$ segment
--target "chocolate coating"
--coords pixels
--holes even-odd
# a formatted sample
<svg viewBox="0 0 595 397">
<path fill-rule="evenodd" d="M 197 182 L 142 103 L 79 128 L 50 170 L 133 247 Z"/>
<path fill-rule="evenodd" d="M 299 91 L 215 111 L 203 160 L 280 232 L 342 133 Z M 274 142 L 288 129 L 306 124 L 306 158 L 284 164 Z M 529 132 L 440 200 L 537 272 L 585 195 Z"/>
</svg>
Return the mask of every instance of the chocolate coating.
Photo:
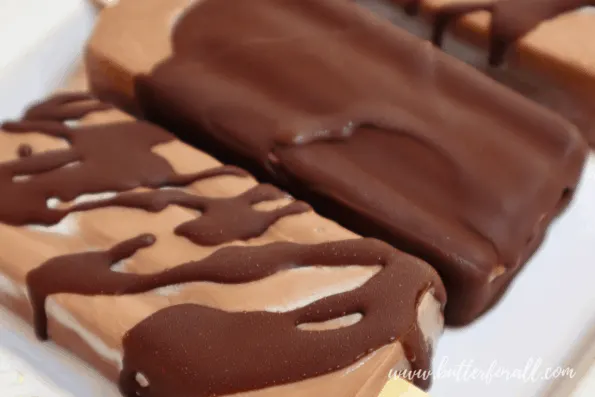
<svg viewBox="0 0 595 397">
<path fill-rule="evenodd" d="M 456 19 L 466 14 L 478 11 L 489 11 L 492 15 L 490 30 L 490 40 L 489 63 L 493 66 L 498 66 L 504 63 L 507 52 L 511 45 L 544 22 L 568 12 L 576 10 L 589 5 L 594 6 L 595 1 L 591 0 L 492 0 L 488 1 L 471 1 L 461 4 L 444 5 L 439 9 L 435 19 L 433 37 L 433 41 L 436 45 L 441 46 L 446 28 Z"/>
<path fill-rule="evenodd" d="M 190 142 L 266 175 L 315 206 L 317 210 L 360 234 L 380 238 L 431 263 L 440 272 L 450 293 L 446 320 L 451 324 L 468 324 L 491 305 L 538 246 L 550 221 L 570 199 L 586 158 L 586 145 L 575 128 L 559 117 L 500 86 L 478 72 L 354 4 L 340 0 L 318 1 L 265 0 L 241 4 L 232 0 L 206 1 L 189 8 L 177 23 L 172 35 L 173 55 L 137 81 L 137 97 L 146 114 Z"/>
</svg>

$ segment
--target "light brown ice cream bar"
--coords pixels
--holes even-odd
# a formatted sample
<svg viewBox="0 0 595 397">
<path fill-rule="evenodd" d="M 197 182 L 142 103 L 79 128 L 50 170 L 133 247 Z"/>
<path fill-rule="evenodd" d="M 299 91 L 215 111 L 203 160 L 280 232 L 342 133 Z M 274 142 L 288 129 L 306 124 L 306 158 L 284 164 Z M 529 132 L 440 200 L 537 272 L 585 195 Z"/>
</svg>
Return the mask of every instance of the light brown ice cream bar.
<svg viewBox="0 0 595 397">
<path fill-rule="evenodd" d="M 584 100 L 595 100 L 595 48 L 591 38 L 595 36 L 595 7 L 587 5 L 588 1 L 572 1 L 565 4 L 578 4 L 570 12 L 552 12 L 554 16 L 549 20 L 545 16 L 537 18 L 526 18 L 535 13 L 530 9 L 544 8 L 553 3 L 552 8 L 558 8 L 555 4 L 561 4 L 565 1 L 555 0 L 547 0 L 540 7 L 531 6 L 523 8 L 522 2 L 512 2 L 508 0 L 485 0 L 485 4 L 508 3 L 508 10 L 518 7 L 518 19 L 544 21 L 512 43 L 506 58 L 518 68 L 541 74 L 558 82 L 563 83 L 570 89 L 584 96 Z M 487 11 L 477 11 L 465 14 L 452 23 L 454 30 L 468 40 L 480 46 L 488 46 L 491 24 L 491 14 Z M 423 0 L 422 10 L 432 19 L 442 11 L 456 6 L 477 3 L 482 1 L 458 0 Z M 513 19 L 504 17 L 501 20 Z"/>
<path fill-rule="evenodd" d="M 0 241 L 0 302 L 35 325 L 39 337 L 47 337 L 83 358 L 112 380 L 119 381 L 124 395 L 167 396 L 169 384 L 196 388 L 196 395 L 281 396 L 377 396 L 385 385 L 390 369 L 414 369 L 427 364 L 432 344 L 442 330 L 443 287 L 432 268 L 375 240 L 363 239 L 311 211 L 305 203 L 297 202 L 270 185 L 261 185 L 240 169 L 224 166 L 208 155 L 185 145 L 161 129 L 136 120 L 82 94 L 60 95 L 31 109 L 22 122 L 6 124 L 0 134 Z M 218 334 L 252 337 L 262 347 L 250 356 L 252 368 L 266 368 L 267 343 L 254 336 L 255 319 L 269 325 L 270 343 L 274 343 L 287 317 L 319 319 L 298 324 L 286 340 L 299 345 L 310 341 L 300 333 L 336 345 L 358 346 L 358 339 L 374 339 L 379 329 L 388 329 L 386 342 L 362 352 L 349 363 L 350 347 L 335 367 L 312 373 L 300 367 L 308 376 L 292 374 L 293 355 L 279 356 L 280 363 L 269 363 L 288 372 L 282 374 L 265 374 L 263 378 L 244 379 L 242 349 L 229 351 L 227 345 L 235 348 L 238 340 L 216 338 Z M 219 368 L 215 357 L 227 354 L 230 375 L 237 383 L 207 385 L 179 374 L 174 365 L 184 365 L 184 355 L 157 360 L 152 354 L 186 348 L 183 332 L 188 329 L 197 334 L 196 346 L 214 349 L 205 353 L 207 367 Z M 341 308 L 342 301 L 357 300 L 362 313 L 348 309 L 333 316 L 308 313 L 331 300 Z M 240 326 L 231 331 L 214 323 L 189 326 L 184 317 L 176 317 L 176 310 L 195 314 L 200 318 L 220 318 Z M 378 298 L 369 292 L 391 281 L 391 292 Z M 172 375 L 162 380 L 153 369 L 169 363 Z M 316 368 L 316 345 L 302 352 Z M 223 375 L 198 371 L 195 376 L 217 379 Z M 292 353 L 291 348 L 280 342 L 276 351 Z M 410 302 L 409 310 L 401 310 L 398 302 Z M 165 318 L 168 332 L 157 332 Z M 351 338 L 349 343 L 337 339 L 340 334 Z M 405 324 L 407 332 L 397 334 Z M 40 297 L 48 299 L 39 307 Z M 47 328 L 42 312 L 48 315 Z"/>
</svg>

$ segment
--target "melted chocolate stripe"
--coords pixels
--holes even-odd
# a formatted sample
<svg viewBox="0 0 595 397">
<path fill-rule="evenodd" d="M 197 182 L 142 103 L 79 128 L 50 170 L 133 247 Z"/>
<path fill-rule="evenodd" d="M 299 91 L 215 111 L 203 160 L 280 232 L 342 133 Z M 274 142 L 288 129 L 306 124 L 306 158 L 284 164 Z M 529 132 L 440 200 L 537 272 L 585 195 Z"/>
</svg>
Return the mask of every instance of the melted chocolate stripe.
<svg viewBox="0 0 595 397">
<path fill-rule="evenodd" d="M 17 152 L 18 157 L 23 158 L 32 156 L 33 152 L 33 148 L 29 145 L 25 144 L 23 144 L 18 147 Z"/>
<path fill-rule="evenodd" d="M 70 142 L 72 134 L 70 129 L 60 122 L 56 121 L 23 120 L 18 122 L 6 122 L 0 126 L 4 131 L 12 133 L 27 133 L 40 131 L 45 135 L 65 139 Z"/>
<path fill-rule="evenodd" d="M 226 165 L 221 166 L 199 172 L 197 173 L 184 175 L 176 174 L 170 176 L 167 182 L 167 186 L 172 187 L 182 187 L 190 185 L 199 180 L 207 179 L 225 175 L 241 177 L 250 177 L 249 173 L 242 169 L 237 167 Z M 154 188 L 158 188 L 163 186 L 151 186 Z"/>
<path fill-rule="evenodd" d="M 199 196 L 178 190 L 155 191 L 136 193 L 124 193 L 110 199 L 76 205 L 69 209 L 61 211 L 63 216 L 76 212 L 108 207 L 121 207 L 142 209 L 152 212 L 160 212 L 170 205 L 176 205 L 199 211 L 203 214 L 197 219 L 183 223 L 174 230 L 176 234 L 184 237 L 197 244 L 209 246 L 236 240 L 245 240 L 262 235 L 273 223 L 286 216 L 307 212 L 311 209 L 306 203 L 297 201 L 280 208 L 270 211 L 257 211 L 251 206 L 260 202 L 278 199 L 285 197 L 284 193 L 270 185 L 258 185 L 238 196 L 226 198 L 212 198 Z M 210 171 L 206 174 L 212 176 L 225 175 L 221 172 L 215 173 Z M 231 175 L 237 175 L 234 171 Z"/>
<path fill-rule="evenodd" d="M 436 16 L 432 38 L 436 45 L 441 46 L 445 31 L 452 21 L 466 14 L 478 11 L 489 11 L 493 15 L 490 27 L 490 41 L 489 62 L 491 66 L 499 66 L 504 63 L 506 54 L 511 44 L 530 32 L 544 22 L 566 13 L 591 5 L 595 5 L 594 0 L 545 0 L 537 2 L 532 0 L 494 0 L 490 3 L 471 1 L 467 3 L 446 5 L 441 6 Z"/>
<path fill-rule="evenodd" d="M 17 160 L 0 164 L 0 189 L 5 193 L 0 200 L 0 221 L 17 226 L 33 223 L 46 225 L 58 223 L 65 214 L 47 208 L 47 200 L 53 197 L 65 202 L 70 201 L 83 194 L 101 193 L 107 191 L 125 191 L 140 187 L 156 188 L 170 186 L 186 186 L 198 180 L 223 175 L 248 176 L 245 172 L 234 167 L 223 167 L 187 175 L 178 175 L 166 160 L 151 151 L 153 146 L 175 139 L 159 128 L 143 122 L 128 122 L 98 126 L 87 126 L 72 129 L 62 122 L 82 117 L 92 112 L 111 108 L 107 105 L 93 100 L 88 94 L 63 94 L 36 105 L 27 112 L 24 121 L 4 123 L 3 128 L 10 133 L 38 132 L 49 136 L 67 139 L 72 144 L 70 148 L 23 156 Z M 27 147 L 18 151 L 28 153 Z M 26 177 L 16 181 L 16 177 Z"/>
<path fill-rule="evenodd" d="M 29 298 L 32 306 L 35 331 L 39 339 L 48 340 L 47 325 L 47 315 L 45 307 L 45 302 L 48 296 L 57 293 L 76 293 L 82 295 L 119 295 L 128 292 L 120 286 L 129 284 L 139 279 L 138 275 L 133 274 L 112 272 L 110 268 L 118 262 L 131 257 L 139 250 L 153 245 L 156 240 L 154 235 L 145 234 L 121 243 L 106 251 L 82 253 L 53 258 L 28 273 L 26 280 Z"/>
<path fill-rule="evenodd" d="M 73 151 L 61 149 L 38 154 L 34 157 L 30 156 L 0 164 L 0 170 L 3 177 L 7 178 L 11 178 L 24 175 L 29 176 L 33 176 L 44 173 L 49 169 L 59 169 L 73 162 L 80 160 L 80 156 Z M 9 183 L 13 181 L 6 181 L 2 180 L 0 183 L 5 182 Z"/>
<path fill-rule="evenodd" d="M 67 93 L 60 94 L 38 103 L 27 110 L 23 118 L 25 120 L 35 121 L 34 120 L 63 122 L 69 120 L 79 120 L 91 113 L 112 109 L 114 107 L 108 103 L 100 102 L 88 93 Z"/>
<path fill-rule="evenodd" d="M 153 137 L 141 128 L 144 124 L 134 123 L 110 125 L 113 129 L 94 127 L 69 128 L 62 120 L 85 116 L 89 113 L 107 107 L 100 103 L 91 101 L 85 93 L 55 97 L 37 105 L 27 112 L 25 121 L 4 124 L 8 132 L 17 133 L 40 131 L 48 135 L 68 139 L 72 148 L 42 153 L 35 156 L 22 156 L 18 160 L 0 165 L 0 186 L 17 191 L 16 195 L 4 199 L 13 204 L 0 208 L 0 220 L 15 226 L 32 223 L 49 226 L 59 222 L 71 213 L 113 206 L 143 209 L 157 213 L 173 203 L 203 212 L 198 219 L 184 223 L 176 228 L 176 234 L 183 236 L 197 244 L 216 245 L 235 240 L 245 240 L 262 235 L 270 226 L 283 217 L 308 211 L 310 206 L 302 202 L 294 202 L 284 207 L 267 212 L 253 210 L 252 205 L 264 201 L 283 198 L 285 194 L 269 185 L 260 185 L 236 197 L 221 199 L 202 197 L 182 191 L 170 190 L 120 194 L 112 199 L 75 205 L 67 209 L 47 208 L 47 200 L 53 196 L 68 202 L 83 193 L 99 193 L 105 191 L 127 191 L 141 186 L 156 189 L 167 187 L 183 187 L 204 179 L 227 175 L 242 177 L 249 177 L 248 173 L 236 167 L 223 166 L 195 173 L 182 175 L 175 173 L 167 161 L 152 153 L 151 146 L 172 139 L 166 135 Z M 138 129 L 135 138 L 146 139 L 147 142 L 129 139 L 130 151 L 117 150 L 133 127 Z M 154 168 L 161 176 L 156 178 L 145 169 Z M 25 205 L 14 197 L 25 197 Z M 127 170 L 119 170 L 116 164 L 121 164 Z M 115 162 L 116 166 L 110 170 L 108 165 Z M 25 180 L 14 180 L 20 176 L 26 176 Z M 97 151 L 103 146 L 104 152 Z"/>
<path fill-rule="evenodd" d="M 109 125 L 115 130 L 98 127 L 84 127 L 73 129 L 60 122 L 75 117 L 82 117 L 92 111 L 104 108 L 101 104 L 88 101 L 86 94 L 54 98 L 31 109 L 23 122 L 4 124 L 8 132 L 17 133 L 39 131 L 48 135 L 67 139 L 72 144 L 72 148 L 42 153 L 35 156 L 22 156 L 18 160 L 0 165 L 0 186 L 19 192 L 14 196 L 3 198 L 13 204 L 0 208 L 0 220 L 13 225 L 20 225 L 32 223 L 49 226 L 59 222 L 71 213 L 113 206 L 143 209 L 157 213 L 173 203 L 204 213 L 198 219 L 179 225 L 174 232 L 197 244 L 216 245 L 235 240 L 245 240 L 262 235 L 270 226 L 283 217 L 308 211 L 310 206 L 302 202 L 293 202 L 286 206 L 272 211 L 255 211 L 251 205 L 264 201 L 283 198 L 285 194 L 269 185 L 259 185 L 236 197 L 221 199 L 202 197 L 185 192 L 175 190 L 120 194 L 112 199 L 77 205 L 67 209 L 47 208 L 47 200 L 53 196 L 68 202 L 83 193 L 99 193 L 105 191 L 126 191 L 142 186 L 155 189 L 166 187 L 183 187 L 204 179 L 227 175 L 242 177 L 250 176 L 244 170 L 230 166 L 223 166 L 195 173 L 182 175 L 175 173 L 167 162 L 151 152 L 151 145 L 172 139 L 166 136 L 152 138 L 148 131 L 143 130 L 140 123 Z M 116 148 L 132 128 L 138 128 L 137 136 L 141 139 L 148 139 L 145 143 L 130 139 L 130 151 L 121 151 Z M 114 162 L 128 168 L 121 171 L 115 167 L 110 170 L 108 164 Z M 158 177 L 148 173 L 144 168 L 157 168 Z M 13 178 L 26 175 L 29 179 L 18 181 Z M 14 197 L 25 197 L 25 205 Z M 75 102 L 81 99 L 87 100 L 81 105 Z M 66 104 L 72 108 L 61 109 Z M 104 145 L 103 152 L 97 151 Z M 73 164 L 74 168 L 64 168 Z"/>
<path fill-rule="evenodd" d="M 120 295 L 142 293 L 166 286 L 205 281 L 226 284 L 238 284 L 262 280 L 281 271 L 299 267 L 326 266 L 341 267 L 350 264 L 365 266 L 381 265 L 383 269 L 358 289 L 325 298 L 299 309 L 285 313 L 250 312 L 230 313 L 194 304 L 178 305 L 163 309 L 135 326 L 124 338 L 124 368 L 121 375 L 120 388 L 126 396 L 164 397 L 174 395 L 188 395 L 191 389 L 196 397 L 218 396 L 294 382 L 321 375 L 347 367 L 368 354 L 402 337 L 406 350 L 414 355 L 429 355 L 422 333 L 416 326 L 418 299 L 430 288 L 435 288 L 436 297 L 443 303 L 445 297 L 439 281 L 433 273 L 421 271 L 417 263 L 410 258 L 406 260 L 389 246 L 376 240 L 364 239 L 309 245 L 290 243 L 275 243 L 264 246 L 222 248 L 203 260 L 186 263 L 158 273 L 144 275 L 113 272 L 110 267 L 156 242 L 153 235 L 141 235 L 105 251 L 74 254 L 51 259 L 28 274 L 27 284 L 35 316 L 37 336 L 47 338 L 46 298 L 54 294 L 69 293 L 84 295 Z M 297 328 L 299 324 L 332 320 L 353 313 L 362 313 L 361 321 L 349 327 L 325 331 L 304 331 Z M 143 372 L 151 385 L 145 390 L 134 381 L 136 372 Z M 303 353 L 314 346 L 321 351 L 316 360 Z M 427 365 L 430 357 L 419 357 L 412 365 Z M 394 285 L 402 285 L 397 294 Z M 162 368 L 169 368 L 164 375 Z"/>
</svg>

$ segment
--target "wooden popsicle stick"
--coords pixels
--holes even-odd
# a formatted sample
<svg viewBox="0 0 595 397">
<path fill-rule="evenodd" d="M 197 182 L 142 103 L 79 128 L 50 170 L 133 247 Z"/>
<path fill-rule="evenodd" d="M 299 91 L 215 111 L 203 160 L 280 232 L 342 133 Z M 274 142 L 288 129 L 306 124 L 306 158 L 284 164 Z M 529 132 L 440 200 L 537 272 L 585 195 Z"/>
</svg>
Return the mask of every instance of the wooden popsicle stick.
<svg viewBox="0 0 595 397">
<path fill-rule="evenodd" d="M 429 397 L 429 395 L 425 393 L 411 384 L 405 380 L 400 378 L 394 378 L 387 383 L 382 391 L 378 397 Z"/>
<path fill-rule="evenodd" d="M 115 6 L 118 2 L 120 0 L 90 0 L 95 6 L 101 9 L 103 8 Z"/>
</svg>

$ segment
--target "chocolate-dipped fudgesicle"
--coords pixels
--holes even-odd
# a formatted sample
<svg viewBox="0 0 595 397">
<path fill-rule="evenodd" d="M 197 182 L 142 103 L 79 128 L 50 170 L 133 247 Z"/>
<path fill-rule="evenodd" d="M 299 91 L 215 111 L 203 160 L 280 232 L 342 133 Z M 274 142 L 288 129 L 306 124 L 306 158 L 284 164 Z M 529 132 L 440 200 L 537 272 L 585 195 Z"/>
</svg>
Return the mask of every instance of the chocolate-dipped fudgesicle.
<svg viewBox="0 0 595 397">
<path fill-rule="evenodd" d="M 110 378 L 118 381 L 123 395 L 151 397 L 192 396 L 348 396 L 377 397 L 393 367 L 428 370 L 433 343 L 442 330 L 445 292 L 439 277 L 429 265 L 378 240 L 361 238 L 311 211 L 310 207 L 269 185 L 259 184 L 242 169 L 223 165 L 206 154 L 184 144 L 157 126 L 136 120 L 84 94 L 61 94 L 31 108 L 21 121 L 4 124 L 0 137 L 0 302 L 32 322 L 40 339 L 50 338 L 84 358 Z"/>
<path fill-rule="evenodd" d="M 87 56 L 92 86 L 100 95 L 141 107 L 147 114 L 193 143 L 247 166 L 264 171 L 319 210 L 360 234 L 377 237 L 430 262 L 441 274 L 450 296 L 445 315 L 449 324 L 465 324 L 476 318 L 496 301 L 516 273 L 538 247 L 551 220 L 572 196 L 585 158 L 585 144 L 573 126 L 557 116 L 501 86 L 417 38 L 411 36 L 351 2 L 336 0 L 262 0 L 241 3 L 233 0 L 201 1 L 189 7 L 186 1 L 168 2 L 124 0 L 117 6 L 103 11 Z"/>
</svg>

